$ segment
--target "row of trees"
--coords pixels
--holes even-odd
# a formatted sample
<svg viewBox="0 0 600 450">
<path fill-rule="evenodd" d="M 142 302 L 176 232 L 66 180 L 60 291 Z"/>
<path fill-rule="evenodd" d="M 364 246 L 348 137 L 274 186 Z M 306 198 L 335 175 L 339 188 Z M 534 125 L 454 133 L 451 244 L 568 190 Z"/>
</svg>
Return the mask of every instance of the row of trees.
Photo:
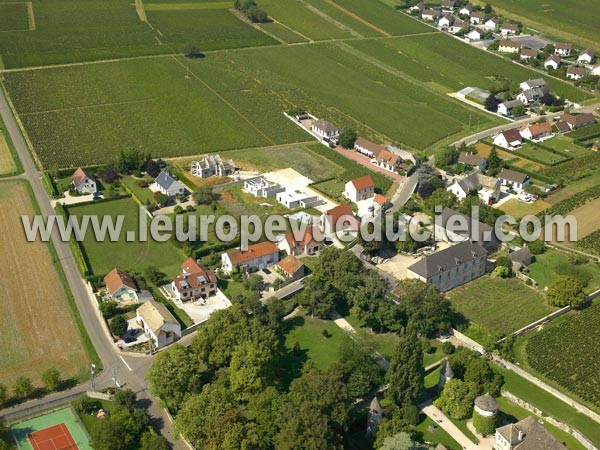
<svg viewBox="0 0 600 450">
<path fill-rule="evenodd" d="M 13 399 L 24 399 L 32 395 L 35 391 L 34 385 L 29 377 L 23 376 L 19 376 L 15 381 L 12 391 L 13 391 L 12 397 L 6 385 L 0 384 L 0 407 L 6 404 Z M 61 378 L 60 372 L 54 367 L 50 367 L 43 372 L 41 376 L 41 380 L 45 390 L 48 392 L 57 390 L 61 388 L 63 384 Z"/>
<path fill-rule="evenodd" d="M 269 21 L 268 16 L 266 12 L 259 8 L 254 0 L 234 0 L 234 8 L 239 11 L 243 13 L 251 22 L 256 23 L 265 23 Z"/>
</svg>

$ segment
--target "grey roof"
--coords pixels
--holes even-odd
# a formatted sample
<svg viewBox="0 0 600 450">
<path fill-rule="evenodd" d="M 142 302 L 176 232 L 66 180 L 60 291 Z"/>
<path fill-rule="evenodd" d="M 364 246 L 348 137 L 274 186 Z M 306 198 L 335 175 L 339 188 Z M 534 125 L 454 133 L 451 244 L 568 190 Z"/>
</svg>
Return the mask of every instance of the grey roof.
<svg viewBox="0 0 600 450">
<path fill-rule="evenodd" d="M 574 66 L 570 66 L 567 70 L 567 73 L 570 74 L 574 74 L 582 76 L 584 76 L 587 74 L 587 70 L 585 68 L 581 67 Z"/>
<path fill-rule="evenodd" d="M 318 119 L 314 124 L 315 127 L 326 132 L 336 132 L 340 131 L 338 129 L 335 125 L 328 121 L 323 119 Z"/>
<path fill-rule="evenodd" d="M 517 106 L 522 106 L 523 104 L 520 100 L 516 99 L 513 100 L 505 101 L 501 104 L 504 105 L 507 109 L 511 109 Z"/>
<path fill-rule="evenodd" d="M 473 166 L 477 166 L 483 162 L 487 160 L 483 157 L 469 152 L 464 152 L 464 151 L 459 154 L 458 162 L 469 165 Z"/>
<path fill-rule="evenodd" d="M 509 259 L 514 262 L 517 262 L 522 264 L 526 264 L 530 263 L 533 256 L 527 246 L 526 246 L 509 254 Z"/>
<path fill-rule="evenodd" d="M 425 257 L 409 267 L 408 269 L 426 279 L 443 272 L 453 269 L 462 264 L 479 258 L 487 255 L 487 251 L 479 244 L 465 241 Z"/>
<path fill-rule="evenodd" d="M 449 361 L 447 359 L 446 364 L 443 373 L 443 374 L 447 381 L 448 380 L 453 379 L 455 374 L 451 366 Z"/>
<path fill-rule="evenodd" d="M 370 404 L 370 411 L 376 412 L 378 413 L 382 413 L 383 411 L 382 407 L 381 407 L 379 402 L 377 396 L 374 396 Z"/>
<path fill-rule="evenodd" d="M 503 179 L 512 182 L 523 183 L 530 177 L 523 173 L 507 169 L 503 169 L 498 175 L 498 179 Z"/>
<path fill-rule="evenodd" d="M 162 171 L 161 171 L 159 175 L 156 177 L 155 182 L 160 186 L 167 190 L 175 183 L 177 182 L 169 173 Z"/>
<path fill-rule="evenodd" d="M 547 84 L 545 80 L 541 78 L 537 78 L 539 79 L 533 79 L 522 82 L 525 83 L 529 86 L 530 89 L 535 88 L 547 87 Z"/>
<path fill-rule="evenodd" d="M 533 88 L 523 91 L 523 93 L 522 93 L 528 101 L 534 100 L 543 96 L 544 95 L 544 91 L 540 88 Z"/>
<path fill-rule="evenodd" d="M 484 411 L 492 413 L 497 413 L 499 406 L 497 400 L 488 393 L 480 396 L 475 399 L 474 403 L 476 407 Z"/>
<path fill-rule="evenodd" d="M 475 239 L 471 237 L 471 242 L 476 242 L 488 250 L 492 250 L 497 247 L 500 242 L 491 226 L 481 222 L 477 222 L 478 228 L 478 235 Z M 467 231 L 463 232 L 454 232 L 455 234 L 467 236 L 471 236 L 472 219 L 469 217 L 455 210 L 446 207 L 442 210 L 440 225 L 445 229 L 447 228 L 449 219 L 455 219 L 458 217 L 463 217 L 467 223 Z M 484 239 L 489 232 L 491 240 L 487 241 Z"/>
<path fill-rule="evenodd" d="M 566 450 L 566 447 L 561 444 L 543 425 L 536 421 L 534 417 L 530 416 L 514 424 L 511 424 L 498 428 L 497 432 L 503 436 L 515 449 L 522 450 Z M 519 441 L 519 430 L 522 434 L 522 439 Z"/>
</svg>

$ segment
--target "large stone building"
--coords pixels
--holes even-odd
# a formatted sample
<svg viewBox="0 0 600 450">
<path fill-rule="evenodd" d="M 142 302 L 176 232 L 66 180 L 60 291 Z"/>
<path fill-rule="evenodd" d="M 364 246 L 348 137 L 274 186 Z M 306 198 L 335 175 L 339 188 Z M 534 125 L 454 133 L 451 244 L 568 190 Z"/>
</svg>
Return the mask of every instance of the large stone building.
<svg viewBox="0 0 600 450">
<path fill-rule="evenodd" d="M 510 424 L 496 429 L 494 446 L 494 450 L 566 450 L 566 447 L 561 444 L 548 430 L 533 417 L 530 416 L 514 424 Z"/>
</svg>

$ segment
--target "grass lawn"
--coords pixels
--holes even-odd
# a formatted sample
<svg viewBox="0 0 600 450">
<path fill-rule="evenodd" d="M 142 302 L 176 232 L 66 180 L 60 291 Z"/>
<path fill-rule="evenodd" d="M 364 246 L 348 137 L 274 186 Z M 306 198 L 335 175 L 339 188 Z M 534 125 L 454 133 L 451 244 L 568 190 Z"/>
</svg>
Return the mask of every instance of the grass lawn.
<svg viewBox="0 0 600 450">
<path fill-rule="evenodd" d="M 143 272 L 145 268 L 151 265 L 157 267 L 169 278 L 173 277 L 181 271 L 180 265 L 185 259 L 185 255 L 170 242 L 158 242 L 153 240 L 148 232 L 148 238 L 146 242 L 139 241 L 137 234 L 139 229 L 138 218 L 138 204 L 130 197 L 116 200 L 108 201 L 82 206 L 74 206 L 69 208 L 69 214 L 79 217 L 86 214 L 99 216 L 99 221 L 104 216 L 112 216 L 112 220 L 116 221 L 115 217 L 120 215 L 124 217 L 122 230 L 117 241 L 113 242 L 108 240 L 108 235 L 104 242 L 95 241 L 94 234 L 90 229 L 86 234 L 82 246 L 94 274 L 102 275 L 117 267 L 123 270 Z M 126 235 L 128 231 L 136 232 L 136 241 L 126 242 Z"/>
<path fill-rule="evenodd" d="M 138 182 L 143 181 L 147 183 L 151 183 L 153 181 L 151 177 L 147 176 L 143 178 L 137 178 L 131 175 L 126 175 L 121 179 L 121 183 L 127 186 L 132 193 L 144 204 L 154 203 L 154 193 L 147 187 L 139 186 Z"/>
<path fill-rule="evenodd" d="M 586 293 L 590 293 L 600 288 L 600 267 L 597 263 L 591 262 L 583 264 L 573 265 L 572 261 L 573 255 L 565 251 L 561 251 L 553 249 L 547 249 L 545 253 L 536 256 L 535 262 L 529 266 L 529 274 L 542 288 L 549 285 L 555 279 L 557 275 L 581 273 L 589 278 L 588 286 L 584 289 Z"/>
<path fill-rule="evenodd" d="M 530 143 L 526 143 L 517 150 L 515 152 L 516 155 L 521 155 L 525 158 L 533 158 L 534 160 L 538 160 L 548 165 L 562 161 L 566 159 L 566 157 L 561 156 L 543 148 L 539 147 L 534 144 Z"/>
<path fill-rule="evenodd" d="M 462 448 L 450 435 L 431 419 L 424 414 L 420 414 L 419 417 L 420 421 L 416 427 L 419 440 L 425 442 L 430 442 L 436 445 L 441 444 L 448 448 L 450 450 L 461 450 Z M 430 428 L 434 429 L 431 432 Z"/>
<path fill-rule="evenodd" d="M 510 215 L 518 219 L 522 218 L 526 215 L 534 215 L 542 211 L 551 205 L 544 200 L 540 199 L 532 203 L 522 201 L 518 199 L 512 199 L 501 204 L 500 208 L 505 214 Z"/>
<path fill-rule="evenodd" d="M 77 413 L 78 416 L 88 433 L 89 434 L 97 427 L 99 422 L 95 414 L 87 415 Z M 102 408 L 110 412 L 116 407 L 116 403 L 112 401 L 102 400 L 97 400 L 102 404 Z"/>
<path fill-rule="evenodd" d="M 538 319 L 544 317 L 556 309 L 547 305 L 543 296 L 519 280 L 513 278 L 505 279 L 498 277 L 484 276 L 462 287 L 456 289 L 450 293 L 449 297 L 457 311 L 462 314 L 470 322 L 465 334 L 475 339 L 481 338 L 481 334 L 493 332 L 503 335 L 507 335 Z"/>
<path fill-rule="evenodd" d="M 595 421 L 580 413 L 570 406 L 545 391 L 534 384 L 528 381 L 511 371 L 496 366 L 495 369 L 501 373 L 504 379 L 503 389 L 532 404 L 542 411 L 546 415 L 551 416 L 558 420 L 574 427 L 597 446 L 600 446 L 600 428 Z"/>
</svg>

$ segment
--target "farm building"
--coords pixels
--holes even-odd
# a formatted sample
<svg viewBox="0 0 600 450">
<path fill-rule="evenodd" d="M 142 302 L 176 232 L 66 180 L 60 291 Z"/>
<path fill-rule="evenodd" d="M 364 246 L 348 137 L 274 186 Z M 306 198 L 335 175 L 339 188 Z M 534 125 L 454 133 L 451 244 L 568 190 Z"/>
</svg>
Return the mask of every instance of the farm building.
<svg viewBox="0 0 600 450">
<path fill-rule="evenodd" d="M 154 300 L 149 300 L 136 310 L 136 322 L 144 329 L 144 333 L 154 342 L 154 346 L 158 349 L 170 344 L 181 338 L 181 326 L 165 305 Z"/>
<path fill-rule="evenodd" d="M 381 151 L 382 151 L 386 148 L 382 145 L 376 144 L 362 137 L 358 137 L 355 142 L 354 147 L 357 152 L 367 156 L 371 158 L 377 157 Z"/>
<path fill-rule="evenodd" d="M 256 269 L 260 270 L 277 263 L 279 260 L 279 250 L 273 242 L 267 241 L 251 245 L 245 249 L 240 248 L 230 250 L 222 255 L 222 269 L 227 273 L 239 268 L 240 270 L 247 271 L 251 269 Z"/>
<path fill-rule="evenodd" d="M 171 283 L 171 290 L 173 295 L 177 301 L 194 301 L 201 298 L 205 298 L 215 295 L 217 290 L 217 280 L 214 271 L 206 269 L 202 264 L 192 258 L 188 258 L 182 265 L 182 274 L 178 275 Z"/>
<path fill-rule="evenodd" d="M 168 173 L 162 170 L 159 175 L 156 177 L 155 182 L 158 191 L 168 196 L 174 196 L 180 194 L 184 194 L 186 191 L 185 186 L 174 178 Z"/>
<path fill-rule="evenodd" d="M 218 176 L 222 177 L 232 175 L 235 171 L 235 163 L 231 160 L 223 161 L 218 153 L 215 155 L 208 155 L 200 161 L 192 161 L 190 171 L 192 176 L 203 178 L 207 178 L 213 176 Z"/>
<path fill-rule="evenodd" d="M 76 191 L 80 194 L 92 194 L 97 191 L 97 187 L 96 182 L 92 175 L 91 175 L 80 167 L 71 175 L 71 184 Z"/>
</svg>

